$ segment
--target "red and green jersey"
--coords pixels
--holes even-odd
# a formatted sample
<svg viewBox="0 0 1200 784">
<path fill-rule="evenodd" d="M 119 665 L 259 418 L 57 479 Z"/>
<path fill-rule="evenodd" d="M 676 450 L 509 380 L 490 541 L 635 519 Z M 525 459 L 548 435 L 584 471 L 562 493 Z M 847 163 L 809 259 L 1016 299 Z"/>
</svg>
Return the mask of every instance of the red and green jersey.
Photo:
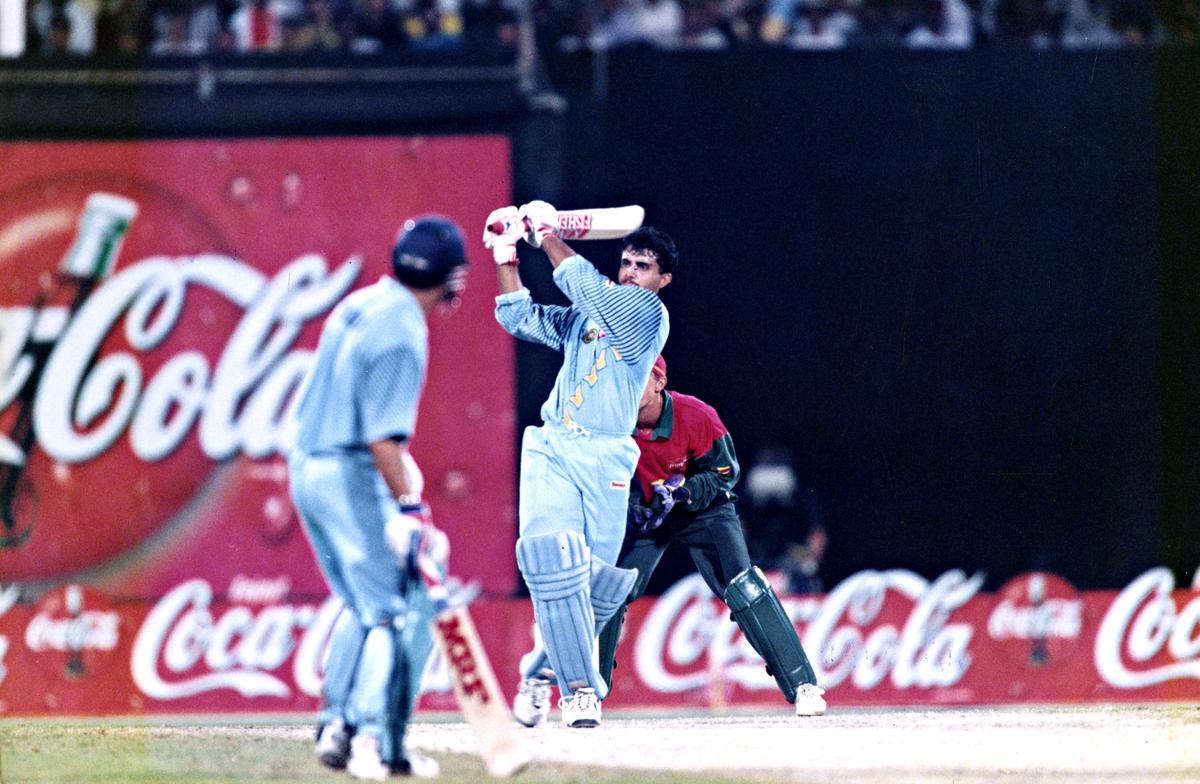
<svg viewBox="0 0 1200 784">
<path fill-rule="evenodd" d="M 675 474 L 683 474 L 686 478 L 685 486 L 692 497 L 686 508 L 697 513 L 719 501 L 735 499 L 732 489 L 739 479 L 740 471 L 731 437 L 714 409 L 699 399 L 685 394 L 663 391 L 663 411 L 655 427 L 637 430 L 633 436 L 641 452 L 634 476 L 642 488 L 643 501 L 648 501 L 652 493 L 652 484 Z"/>
</svg>

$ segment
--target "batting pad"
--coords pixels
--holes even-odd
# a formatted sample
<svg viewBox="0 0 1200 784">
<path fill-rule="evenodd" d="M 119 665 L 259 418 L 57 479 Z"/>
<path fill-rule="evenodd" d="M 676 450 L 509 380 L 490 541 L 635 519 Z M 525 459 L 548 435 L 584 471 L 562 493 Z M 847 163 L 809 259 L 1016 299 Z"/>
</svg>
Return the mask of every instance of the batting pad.
<svg viewBox="0 0 1200 784">
<path fill-rule="evenodd" d="M 353 683 L 358 670 L 358 665 L 369 627 L 363 626 L 355 612 L 348 608 L 344 608 L 338 618 L 330 641 L 325 676 L 322 688 L 323 705 L 317 722 L 323 726 L 337 719 L 347 720 L 346 713 Z"/>
<path fill-rule="evenodd" d="M 595 624 L 590 595 L 590 549 L 579 532 L 565 531 L 518 538 L 516 549 L 517 562 L 529 589 L 535 612 L 535 618 L 562 693 L 567 696 L 572 693 L 569 683 L 585 683 L 603 695 L 607 690 L 600 681 L 593 658 L 593 645 Z"/>
<path fill-rule="evenodd" d="M 608 564 L 599 558 L 593 557 L 590 564 L 591 578 L 590 589 L 592 605 L 597 633 L 601 631 L 606 623 L 613 617 L 626 600 L 636 581 L 638 574 L 638 569 L 624 569 Z"/>
</svg>

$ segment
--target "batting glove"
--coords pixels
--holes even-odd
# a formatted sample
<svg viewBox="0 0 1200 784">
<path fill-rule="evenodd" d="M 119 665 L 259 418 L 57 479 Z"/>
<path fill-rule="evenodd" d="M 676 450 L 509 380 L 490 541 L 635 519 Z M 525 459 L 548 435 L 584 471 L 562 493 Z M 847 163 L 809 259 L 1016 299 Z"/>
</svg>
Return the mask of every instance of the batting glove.
<svg viewBox="0 0 1200 784">
<path fill-rule="evenodd" d="M 384 531 L 387 544 L 399 564 L 415 574 L 415 565 L 416 557 L 426 535 L 426 529 L 433 529 L 429 507 L 423 503 L 400 506 L 387 522 Z"/>
<path fill-rule="evenodd" d="M 434 564 L 440 579 L 446 579 L 448 575 L 448 564 L 450 552 L 450 545 L 448 537 L 442 530 L 431 523 L 422 526 L 417 546 L 417 551 L 420 555 L 425 556 Z"/>
<path fill-rule="evenodd" d="M 519 215 L 524 223 L 526 241 L 536 247 L 540 248 L 543 240 L 549 236 L 557 236 L 558 216 L 557 209 L 545 201 L 535 200 L 520 206 Z"/>
<path fill-rule="evenodd" d="M 492 249 L 495 262 L 499 265 L 517 263 L 516 243 L 525 235 L 525 225 L 514 205 L 492 210 L 486 220 L 483 239 L 484 246 Z"/>
</svg>

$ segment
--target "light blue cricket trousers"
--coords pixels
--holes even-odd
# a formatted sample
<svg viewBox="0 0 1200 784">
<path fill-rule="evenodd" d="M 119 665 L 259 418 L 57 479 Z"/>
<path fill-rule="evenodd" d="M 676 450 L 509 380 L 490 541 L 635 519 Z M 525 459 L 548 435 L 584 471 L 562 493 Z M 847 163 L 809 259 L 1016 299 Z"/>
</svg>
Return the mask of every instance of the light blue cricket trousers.
<svg viewBox="0 0 1200 784">
<path fill-rule="evenodd" d="M 528 426 L 523 435 L 519 490 L 519 533 L 521 537 L 569 531 L 582 532 L 593 556 L 613 565 L 619 555 L 625 532 L 629 487 L 639 456 L 639 451 L 632 436 L 627 434 L 586 434 L 558 425 Z"/>
</svg>

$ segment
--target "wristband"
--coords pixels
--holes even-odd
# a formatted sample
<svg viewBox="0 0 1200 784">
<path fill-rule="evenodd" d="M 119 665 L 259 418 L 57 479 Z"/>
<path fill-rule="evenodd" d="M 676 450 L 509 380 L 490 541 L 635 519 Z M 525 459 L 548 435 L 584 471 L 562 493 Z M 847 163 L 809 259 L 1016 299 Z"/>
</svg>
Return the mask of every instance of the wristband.
<svg viewBox="0 0 1200 784">
<path fill-rule="evenodd" d="M 423 508 L 422 498 L 420 493 L 410 493 L 408 494 L 403 494 L 397 497 L 397 501 L 400 507 L 401 512 L 407 514 L 420 512 Z"/>
</svg>

